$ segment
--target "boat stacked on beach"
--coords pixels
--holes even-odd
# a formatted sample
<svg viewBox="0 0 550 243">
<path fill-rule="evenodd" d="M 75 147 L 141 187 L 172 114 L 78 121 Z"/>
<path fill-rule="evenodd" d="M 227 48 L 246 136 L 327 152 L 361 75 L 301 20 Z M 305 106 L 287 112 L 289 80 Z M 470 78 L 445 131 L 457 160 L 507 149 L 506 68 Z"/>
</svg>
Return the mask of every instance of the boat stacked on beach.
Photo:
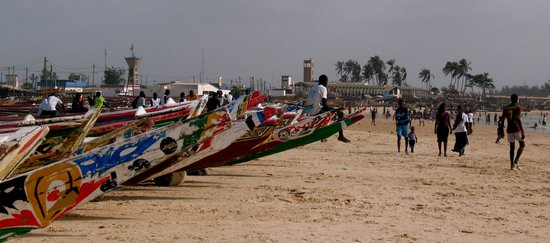
<svg viewBox="0 0 550 243">
<path fill-rule="evenodd" d="M 348 126 L 364 118 L 362 109 L 339 120 L 335 119 L 338 109 L 313 116 L 304 116 L 299 109 L 291 111 L 286 105 L 268 104 L 259 105 L 267 96 L 257 92 L 253 92 L 213 111 L 204 112 L 208 97 L 204 96 L 197 100 L 167 107 L 101 113 L 93 110 L 84 115 L 46 119 L 11 121 L 0 124 L 0 241 L 43 227 L 62 217 L 81 204 L 91 201 L 114 189 L 124 185 L 131 185 L 150 180 L 161 186 L 179 185 L 188 171 L 241 163 L 301 146 L 329 137 Z"/>
</svg>

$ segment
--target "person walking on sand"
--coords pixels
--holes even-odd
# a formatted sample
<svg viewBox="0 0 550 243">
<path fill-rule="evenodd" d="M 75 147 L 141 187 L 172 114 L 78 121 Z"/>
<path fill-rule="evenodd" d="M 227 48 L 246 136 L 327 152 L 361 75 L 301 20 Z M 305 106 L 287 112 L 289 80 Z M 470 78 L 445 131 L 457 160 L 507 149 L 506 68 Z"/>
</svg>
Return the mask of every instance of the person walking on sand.
<svg viewBox="0 0 550 243">
<path fill-rule="evenodd" d="M 520 114 L 521 110 L 518 104 L 519 99 L 517 94 L 512 94 L 511 97 L 511 104 L 510 104 L 504 108 L 501 118 L 507 120 L 507 126 L 506 131 L 508 135 L 508 141 L 510 144 L 510 155 L 511 170 L 517 169 L 521 169 L 518 164 L 521 155 L 524 149 L 525 145 L 525 136 L 524 132 L 520 118 Z M 519 147 L 515 155 L 515 140 L 519 141 Z"/>
<path fill-rule="evenodd" d="M 307 100 L 307 105 L 312 107 L 306 112 L 311 116 L 319 114 L 334 109 L 328 105 L 327 98 L 328 92 L 326 87 L 328 83 L 328 77 L 324 74 L 319 76 L 318 85 L 311 88 L 308 93 Z M 351 141 L 345 137 L 342 129 L 339 132 L 338 140 L 346 143 L 350 143 Z M 339 111 L 338 114 L 338 119 L 343 119 L 343 112 Z"/>
<path fill-rule="evenodd" d="M 411 126 L 410 129 L 411 130 L 407 137 L 408 137 L 411 153 L 414 153 L 414 149 L 415 145 L 418 141 L 415 131 L 415 127 L 413 126 Z"/>
<path fill-rule="evenodd" d="M 376 125 L 376 124 L 377 108 L 372 108 L 370 109 L 371 117 L 371 125 Z"/>
<path fill-rule="evenodd" d="M 455 136 L 455 143 L 454 147 L 453 152 L 458 152 L 460 157 L 461 156 L 465 155 L 465 148 L 468 143 L 468 128 L 466 124 L 468 120 L 468 116 L 464 111 L 462 105 L 458 105 L 457 110 L 457 114 L 452 129 L 454 130 Z"/>
<path fill-rule="evenodd" d="M 408 108 L 404 107 L 404 103 L 402 99 L 398 99 L 398 107 L 395 112 L 394 117 L 396 123 L 397 145 L 398 153 L 400 152 L 401 142 L 401 138 L 403 135 L 405 142 L 405 153 L 408 154 L 408 127 L 409 127 L 411 123 Z"/>
<path fill-rule="evenodd" d="M 438 109 L 435 121 L 434 133 L 438 134 L 437 135 L 437 140 L 439 152 L 438 156 L 441 156 L 442 142 L 444 146 L 444 156 L 447 157 L 447 150 L 448 138 L 449 134 L 453 134 L 452 133 L 450 122 L 450 116 L 448 112 L 446 110 L 446 104 L 442 102 L 438 108 Z"/>
</svg>

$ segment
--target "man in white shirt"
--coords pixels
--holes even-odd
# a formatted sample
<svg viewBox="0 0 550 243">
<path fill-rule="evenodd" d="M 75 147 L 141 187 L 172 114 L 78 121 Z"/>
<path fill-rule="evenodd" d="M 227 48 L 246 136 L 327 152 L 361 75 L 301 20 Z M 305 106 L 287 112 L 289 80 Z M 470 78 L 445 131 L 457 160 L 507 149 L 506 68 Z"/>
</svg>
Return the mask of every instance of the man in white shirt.
<svg viewBox="0 0 550 243">
<path fill-rule="evenodd" d="M 471 110 L 468 113 L 468 135 L 470 135 L 471 134 L 473 130 L 474 120 L 474 115 Z"/>
<path fill-rule="evenodd" d="M 231 92 L 232 91 L 228 92 L 225 96 L 226 101 L 229 103 L 231 103 L 233 101 L 233 97 L 231 93 Z"/>
<path fill-rule="evenodd" d="M 307 106 L 312 109 L 306 110 L 307 114 L 311 116 L 319 114 L 333 109 L 327 103 L 328 92 L 326 87 L 328 83 L 328 77 L 324 74 L 319 77 L 319 82 L 317 86 L 312 87 L 309 91 L 307 99 Z M 338 140 L 347 143 L 352 142 L 343 135 L 343 130 L 340 130 L 339 133 Z M 343 112 L 338 112 L 338 118 L 343 119 Z"/>
<path fill-rule="evenodd" d="M 56 108 L 59 103 L 63 109 L 63 112 L 65 112 L 65 108 L 63 103 L 60 99 L 56 97 L 54 93 L 51 93 L 47 99 L 47 106 L 44 107 L 46 108 L 42 111 L 42 115 L 54 117 L 56 116 Z"/>
<path fill-rule="evenodd" d="M 38 116 L 42 116 L 43 114 L 41 113 L 47 109 L 48 105 L 48 98 L 45 98 L 41 101 L 38 112 L 37 113 Z"/>
<path fill-rule="evenodd" d="M 153 93 L 153 98 L 151 100 L 151 106 L 154 107 L 160 106 L 161 102 L 161 99 L 159 98 L 157 93 L 155 93 L 157 92 Z"/>
<path fill-rule="evenodd" d="M 456 118 L 453 127 L 456 139 L 454 147 L 453 152 L 458 152 L 459 156 L 463 156 L 465 151 L 465 148 L 468 143 L 468 138 L 467 134 L 468 130 L 467 124 L 468 120 L 468 115 L 464 112 L 463 107 L 462 105 L 458 105 L 457 110 Z"/>
</svg>

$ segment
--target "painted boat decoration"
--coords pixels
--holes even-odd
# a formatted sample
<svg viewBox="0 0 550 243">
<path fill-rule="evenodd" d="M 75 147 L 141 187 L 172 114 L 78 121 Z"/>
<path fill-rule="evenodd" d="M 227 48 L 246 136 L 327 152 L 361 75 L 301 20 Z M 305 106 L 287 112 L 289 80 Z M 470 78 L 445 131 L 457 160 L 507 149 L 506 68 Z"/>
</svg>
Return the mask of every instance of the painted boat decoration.
<svg viewBox="0 0 550 243">
<path fill-rule="evenodd" d="M 258 113 L 253 113 L 248 118 L 234 124 L 230 121 L 221 125 L 227 127 L 224 131 L 214 132 L 216 133 L 203 143 L 197 143 L 192 139 L 187 141 L 190 145 L 195 144 L 195 146 L 190 146 L 190 149 L 184 151 L 183 156 L 176 160 L 167 161 L 147 170 L 126 182 L 125 185 L 134 185 L 149 179 L 153 179 L 167 175 L 177 171 L 186 166 L 218 152 L 226 148 L 246 133 L 251 123 L 259 124 L 261 118 Z M 231 117 L 239 117 L 244 115 L 248 109 L 253 107 L 265 99 L 265 96 L 256 91 L 246 96 L 242 96 L 228 105 L 227 108 Z M 180 183 L 178 180 L 167 179 L 171 182 L 165 185 Z M 217 110 L 226 109 L 225 106 Z"/>
<path fill-rule="evenodd" d="M 360 114 L 365 110 L 362 109 L 345 117 L 342 121 L 338 121 L 327 126 L 316 126 L 311 129 L 304 128 L 304 125 L 314 123 L 316 120 L 324 122 L 328 117 L 332 117 L 334 115 L 325 115 L 326 113 L 319 115 L 300 123 L 284 128 L 276 130 L 270 140 L 254 148 L 252 153 L 245 157 L 236 159 L 226 165 L 233 165 L 249 161 L 281 152 L 294 148 L 306 145 L 330 137 L 346 127 L 351 125 L 364 118 L 364 115 Z M 334 114 L 334 112 L 326 112 L 329 113 Z"/>
<path fill-rule="evenodd" d="M 84 141 L 90 130 L 94 125 L 101 111 L 98 109 L 92 109 L 85 114 L 85 120 L 79 128 L 74 130 L 64 138 L 62 143 L 60 146 L 50 147 L 46 153 L 37 153 L 22 161 L 20 165 L 7 177 L 9 177 L 29 171 L 72 156 L 75 151 L 77 151 Z M 49 144 L 47 143 L 40 145 L 42 149 Z"/>
<path fill-rule="evenodd" d="M 138 109 L 133 109 L 109 112 L 101 113 L 96 122 L 97 125 L 109 124 L 114 122 L 129 121 L 145 117 L 154 116 L 166 113 L 170 113 L 195 106 L 196 102 L 194 101 L 190 101 L 170 106 L 164 106 L 144 108 L 145 112 L 141 111 Z M 9 128 L 13 129 L 19 127 L 33 125 L 41 125 L 54 124 L 64 122 L 73 122 L 84 118 L 83 113 L 82 115 L 62 116 L 48 118 L 36 119 L 30 115 L 26 116 L 24 120 L 20 121 L 4 122 L 0 123 L 0 131 L 10 131 Z M 50 130 L 54 131 L 57 129 L 50 127 Z M 63 126 L 58 127 L 63 129 Z"/>
<path fill-rule="evenodd" d="M 5 180 L 21 162 L 31 155 L 36 148 L 40 145 L 48 132 L 50 128 L 43 126 L 32 126 L 20 129 L 14 133 L 4 134 L 0 134 L 0 182 Z"/>
<path fill-rule="evenodd" d="M 275 128 L 281 126 L 284 122 L 280 114 L 278 114 L 269 109 L 262 111 L 257 111 L 261 124 L 253 127 L 252 126 L 250 121 L 247 122 L 251 130 L 224 149 L 218 152 L 208 156 L 200 160 L 185 166 L 182 168 L 177 170 L 176 172 L 190 171 L 212 167 L 213 167 L 227 163 L 231 161 L 235 158 L 240 158 L 248 155 L 251 149 L 267 139 L 271 134 Z M 265 117 L 269 117 L 266 120 Z"/>
<path fill-rule="evenodd" d="M 92 150 L 87 153 L 66 159 L 17 176 L 0 183 L 0 240 L 26 233 L 33 229 L 45 227 L 55 220 L 59 219 L 77 206 L 93 199 L 114 188 L 151 167 L 168 160 L 177 159 L 186 150 L 227 128 L 222 124 L 227 124 L 230 120 L 229 114 L 226 109 L 202 115 L 196 118 L 134 136 L 128 139 Z"/>
</svg>

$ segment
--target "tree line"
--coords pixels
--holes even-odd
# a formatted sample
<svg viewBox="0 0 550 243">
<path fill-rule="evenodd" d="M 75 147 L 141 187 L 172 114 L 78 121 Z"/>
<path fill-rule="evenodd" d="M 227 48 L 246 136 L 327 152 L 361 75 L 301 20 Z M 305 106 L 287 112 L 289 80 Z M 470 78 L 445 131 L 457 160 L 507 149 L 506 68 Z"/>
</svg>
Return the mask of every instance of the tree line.
<svg viewBox="0 0 550 243">
<path fill-rule="evenodd" d="M 514 93 L 523 96 L 544 96 L 542 97 L 550 96 L 550 80 L 548 80 L 545 84 L 538 86 L 537 85 L 531 86 L 525 85 L 527 84 L 521 85 L 516 85 L 510 86 L 506 85 L 502 87 L 500 91 L 495 92 L 496 94 L 501 95 L 508 95 Z"/>
<path fill-rule="evenodd" d="M 392 59 L 385 61 L 377 55 L 370 58 L 363 66 L 355 60 L 339 61 L 335 63 L 335 70 L 340 77 L 340 82 L 363 82 L 374 85 L 385 86 L 390 83 L 394 86 L 409 86 L 406 82 L 407 78 L 407 68 L 396 64 L 396 60 Z M 444 87 L 440 90 L 436 88 L 432 88 L 432 81 L 436 76 L 427 68 L 422 68 L 418 74 L 418 77 L 423 85 L 428 89 L 436 93 L 442 92 L 445 94 L 465 96 L 468 88 L 473 92 L 474 87 L 482 89 L 482 96 L 485 97 L 487 90 L 494 90 L 495 88 L 493 79 L 489 77 L 489 73 L 471 74 L 471 63 L 465 59 L 457 61 L 448 61 L 442 69 L 444 75 L 450 77 L 450 82 L 448 87 Z"/>
</svg>

